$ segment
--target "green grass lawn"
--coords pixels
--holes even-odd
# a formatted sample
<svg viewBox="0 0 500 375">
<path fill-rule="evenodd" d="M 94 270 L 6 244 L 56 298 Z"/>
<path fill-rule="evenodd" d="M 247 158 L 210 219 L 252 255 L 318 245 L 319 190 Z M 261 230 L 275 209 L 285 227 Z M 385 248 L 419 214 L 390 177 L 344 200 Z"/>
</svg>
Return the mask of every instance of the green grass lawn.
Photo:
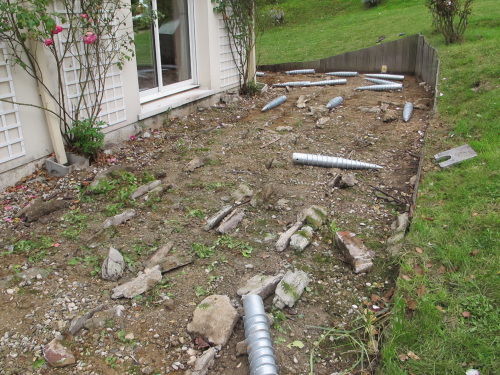
<svg viewBox="0 0 500 375">
<path fill-rule="evenodd" d="M 257 41 L 258 64 L 314 60 L 374 45 L 379 35 L 386 35 L 385 42 L 396 39 L 399 33 L 422 33 L 438 51 L 441 62 L 437 114 L 427 132 L 426 159 L 415 215 L 400 258 L 400 271 L 390 323 L 386 328 L 378 373 L 382 375 L 401 374 L 464 374 L 470 368 L 479 369 L 482 375 L 500 373 L 500 319 L 498 311 L 500 296 L 499 216 L 500 160 L 500 13 L 498 0 L 476 0 L 463 43 L 459 45 L 445 45 L 443 36 L 434 32 L 430 15 L 422 0 L 387 0 L 377 7 L 365 8 L 358 0 L 311 1 L 285 0 L 278 4 L 285 12 L 285 25 L 272 27 Z M 466 143 L 470 144 L 478 153 L 478 157 L 444 170 L 436 166 L 432 159 L 434 154 Z M 412 351 L 419 359 L 404 357 Z"/>
</svg>

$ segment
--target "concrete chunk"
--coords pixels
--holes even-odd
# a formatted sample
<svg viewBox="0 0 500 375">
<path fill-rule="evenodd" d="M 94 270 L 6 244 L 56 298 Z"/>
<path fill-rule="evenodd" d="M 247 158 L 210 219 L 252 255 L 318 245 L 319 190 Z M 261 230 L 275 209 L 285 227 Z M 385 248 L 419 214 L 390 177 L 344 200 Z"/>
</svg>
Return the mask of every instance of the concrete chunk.
<svg viewBox="0 0 500 375">
<path fill-rule="evenodd" d="M 345 231 L 341 231 L 335 233 L 335 241 L 337 245 L 342 252 L 347 261 L 352 267 L 355 273 L 369 272 L 373 266 L 372 260 L 374 256 L 366 247 L 356 235 L 355 233 Z"/>
<path fill-rule="evenodd" d="M 108 256 L 104 261 L 102 265 L 101 274 L 102 272 L 102 278 L 106 280 L 115 281 L 119 279 L 122 275 L 125 268 L 125 263 L 124 259 L 122 255 L 119 251 L 112 247 L 111 246 L 109 251 Z"/>
<path fill-rule="evenodd" d="M 283 277 L 282 273 L 274 276 L 268 276 L 261 274 L 256 275 L 249 279 L 245 285 L 237 290 L 237 295 L 242 296 L 249 294 L 255 294 L 260 296 L 263 300 L 275 292 L 276 287 Z"/>
<path fill-rule="evenodd" d="M 303 251 L 311 242 L 314 232 L 313 228 L 309 226 L 303 226 L 300 230 L 295 233 L 290 239 L 290 245 L 289 245 L 292 250 L 299 251 Z"/>
<path fill-rule="evenodd" d="M 130 196 L 129 198 L 133 200 L 145 194 L 154 189 L 160 185 L 161 185 L 161 181 L 160 180 L 156 180 L 154 181 L 149 183 L 141 186 L 134 191 Z"/>
<path fill-rule="evenodd" d="M 300 298 L 304 290 L 307 286 L 310 280 L 308 275 L 303 271 L 291 272 L 293 271 L 287 271 L 283 278 L 279 283 L 276 289 L 275 296 L 273 300 L 273 305 L 282 310 L 285 306 L 293 307 Z"/>
<path fill-rule="evenodd" d="M 239 316 L 236 310 L 232 305 L 228 296 L 222 295 L 213 295 L 204 299 L 196 308 L 194 312 L 192 322 L 187 325 L 187 329 L 189 333 L 200 335 L 215 346 L 220 345 L 222 346 L 226 345 L 232 333 Z"/>
<path fill-rule="evenodd" d="M 128 298 L 132 298 L 136 296 L 141 294 L 150 289 L 155 285 L 162 280 L 162 276 L 160 267 L 158 265 L 150 269 L 146 268 L 143 272 L 139 272 L 138 276 L 134 279 L 124 284 L 118 286 L 113 289 L 113 294 L 111 298 L 115 299 L 123 297 Z"/>
</svg>

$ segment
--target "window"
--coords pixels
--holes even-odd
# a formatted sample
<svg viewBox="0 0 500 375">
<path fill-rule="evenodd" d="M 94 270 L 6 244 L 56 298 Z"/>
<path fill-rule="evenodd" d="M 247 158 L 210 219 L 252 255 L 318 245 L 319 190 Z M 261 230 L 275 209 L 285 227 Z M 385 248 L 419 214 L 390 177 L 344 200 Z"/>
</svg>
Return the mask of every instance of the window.
<svg viewBox="0 0 500 375">
<path fill-rule="evenodd" d="M 151 0 L 150 4 L 148 0 L 132 0 L 134 30 L 138 79 L 141 96 L 148 96 L 158 94 L 168 94 L 184 90 L 191 87 L 194 83 L 193 74 L 194 70 L 193 57 L 194 44 L 191 40 L 193 22 L 190 22 L 192 0 Z M 158 16 L 154 20 L 150 17 L 154 14 Z"/>
</svg>

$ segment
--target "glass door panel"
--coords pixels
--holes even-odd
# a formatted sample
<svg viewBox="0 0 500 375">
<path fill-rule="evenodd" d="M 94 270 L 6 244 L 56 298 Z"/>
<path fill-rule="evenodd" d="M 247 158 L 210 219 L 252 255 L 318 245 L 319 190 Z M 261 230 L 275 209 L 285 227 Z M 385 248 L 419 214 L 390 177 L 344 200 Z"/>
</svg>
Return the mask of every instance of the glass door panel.
<svg viewBox="0 0 500 375">
<path fill-rule="evenodd" d="M 188 0 L 152 0 L 150 5 L 146 4 L 146 0 L 132 0 L 135 42 L 138 77 L 140 91 L 150 93 L 168 91 L 192 79 L 191 45 L 189 30 Z M 151 19 L 152 12 L 156 12 L 156 19 Z"/>
</svg>

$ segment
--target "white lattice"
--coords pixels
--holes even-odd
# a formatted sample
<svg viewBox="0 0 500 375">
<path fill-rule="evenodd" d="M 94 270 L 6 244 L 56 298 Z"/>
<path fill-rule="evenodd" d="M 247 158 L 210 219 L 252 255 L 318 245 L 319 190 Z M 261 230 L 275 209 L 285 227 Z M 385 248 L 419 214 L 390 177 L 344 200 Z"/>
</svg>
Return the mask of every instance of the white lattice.
<svg viewBox="0 0 500 375">
<path fill-rule="evenodd" d="M 0 164 L 7 161 L 26 155 L 19 117 L 18 109 L 17 105 L 0 100 Z M 0 98 L 10 101 L 15 102 L 16 100 L 12 77 L 10 67 L 7 62 L 7 51 L 4 43 L 0 43 Z"/>
<path fill-rule="evenodd" d="M 221 87 L 224 87 L 236 84 L 239 84 L 239 73 L 238 68 L 234 61 L 233 56 L 231 52 L 230 41 L 229 35 L 222 18 L 219 18 L 219 35 L 220 57 L 219 56 L 220 63 Z"/>
<path fill-rule="evenodd" d="M 65 85 L 65 91 L 68 105 L 72 112 L 78 107 L 83 115 L 79 118 L 85 118 L 85 110 L 92 107 L 96 100 L 98 94 L 93 85 L 82 87 L 80 77 L 87 73 L 79 66 L 79 56 L 83 56 L 85 49 L 84 43 L 80 42 L 78 48 L 72 48 L 66 55 L 63 62 L 63 77 Z M 98 119 L 110 125 L 116 124 L 126 120 L 125 104 L 123 87 L 122 72 L 117 65 L 113 65 L 105 74 L 101 74 L 105 82 Z M 62 24 L 65 30 L 57 35 L 59 50 L 62 51 L 67 47 L 67 25 Z M 62 14 L 67 12 L 60 4 L 56 3 L 55 6 L 57 11 Z M 89 62 L 90 66 L 97 72 L 101 67 Z M 81 95 L 83 91 L 85 100 L 81 102 Z M 110 37 L 104 36 L 103 39 L 107 39 Z M 74 8 L 73 12 L 78 12 Z"/>
</svg>

